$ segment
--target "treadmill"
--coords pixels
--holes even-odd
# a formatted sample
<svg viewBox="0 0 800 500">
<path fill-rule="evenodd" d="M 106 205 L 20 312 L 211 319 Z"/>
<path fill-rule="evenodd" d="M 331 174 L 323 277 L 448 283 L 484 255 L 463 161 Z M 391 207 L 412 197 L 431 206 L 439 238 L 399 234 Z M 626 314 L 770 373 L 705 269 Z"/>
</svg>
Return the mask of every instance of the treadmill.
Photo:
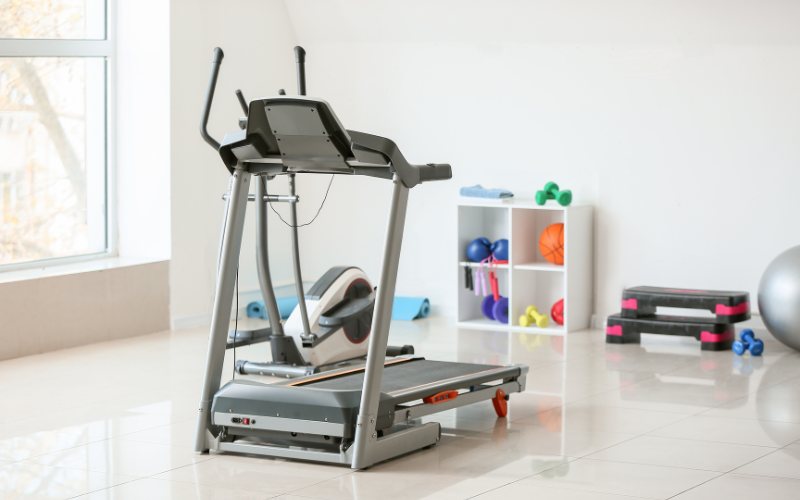
<svg viewBox="0 0 800 500">
<path fill-rule="evenodd" d="M 349 465 L 360 470 L 385 460 L 436 444 L 442 435 L 439 422 L 422 423 L 420 417 L 491 399 L 498 416 L 505 417 L 510 393 L 525 391 L 526 365 L 503 366 L 434 361 L 411 355 L 386 360 L 389 331 L 409 190 L 422 183 L 452 178 L 450 164 L 409 165 L 395 143 L 386 138 L 345 129 L 326 101 L 306 96 L 302 49 L 297 46 L 299 96 L 278 95 L 249 101 L 246 119 L 240 119 L 240 130 L 227 134 L 220 145 L 205 131 L 223 52 L 216 47 L 201 123 L 201 133 L 209 144 L 215 145 L 232 178 L 223 236 L 208 349 L 193 450 L 242 453 Z M 291 183 L 298 174 L 364 175 L 392 181 L 392 191 L 385 243 L 367 356 L 364 365 L 345 367 L 270 384 L 237 378 L 220 387 L 249 187 L 254 179 L 270 180 L 279 175 L 289 175 Z"/>
</svg>

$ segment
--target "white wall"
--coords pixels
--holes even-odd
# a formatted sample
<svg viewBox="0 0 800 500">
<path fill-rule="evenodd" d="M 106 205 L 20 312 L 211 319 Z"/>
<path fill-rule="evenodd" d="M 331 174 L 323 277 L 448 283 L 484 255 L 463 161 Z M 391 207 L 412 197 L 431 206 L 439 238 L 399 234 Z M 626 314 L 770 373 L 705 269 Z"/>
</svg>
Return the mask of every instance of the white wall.
<svg viewBox="0 0 800 500">
<path fill-rule="evenodd" d="M 165 260 L 170 258 L 170 86 L 170 60 L 169 56 L 170 20 L 169 3 L 158 0 L 118 0 L 116 20 L 117 47 L 116 70 L 116 155 L 116 168 L 112 170 L 117 176 L 109 184 L 116 192 L 116 213 L 117 233 L 119 253 L 121 257 L 142 259 Z"/>
<path fill-rule="evenodd" d="M 750 291 L 755 298 L 758 281 L 769 260 L 788 247 L 799 244 L 800 126 L 800 3 L 773 0 L 751 1 L 419 1 L 397 2 L 286 0 L 298 42 L 307 49 L 308 92 L 330 102 L 347 128 L 392 137 L 412 163 L 445 162 L 453 164 L 454 180 L 417 187 L 412 192 L 397 293 L 429 296 L 440 311 L 453 312 L 456 270 L 452 263 L 458 188 L 476 183 L 512 189 L 519 197 L 530 197 L 550 179 L 573 191 L 576 203 L 590 203 L 596 208 L 595 313 L 605 315 L 618 310 L 621 288 L 641 284 Z M 314 278 L 336 262 L 359 265 L 377 279 L 389 191 L 388 183 L 377 180 L 337 178 L 318 222 L 302 231 L 306 275 Z M 313 217 L 329 178 L 303 181 L 302 220 Z"/>
<path fill-rule="evenodd" d="M 181 327 L 209 322 L 214 293 L 214 275 L 223 209 L 222 195 L 226 190 L 229 175 L 218 156 L 200 137 L 198 128 L 214 47 L 221 46 L 225 53 L 208 127 L 212 136 L 221 141 L 226 132 L 238 130 L 237 119 L 242 113 L 234 94 L 235 89 L 240 88 L 248 99 L 277 93 L 277 88 L 293 86 L 295 81 L 293 48 L 296 44 L 293 30 L 282 1 L 246 0 L 227 2 L 216 0 L 171 0 L 170 17 L 171 165 L 172 260 L 170 265 L 171 313 L 173 326 Z M 252 215 L 247 221 L 240 264 L 240 293 L 245 297 L 258 287 L 255 271 Z M 271 246 L 273 278 L 278 284 L 291 278 L 287 246 L 279 243 L 286 240 L 287 232 L 273 224 L 269 231 L 275 243 Z M 274 183 L 286 186 L 284 181 Z"/>
</svg>

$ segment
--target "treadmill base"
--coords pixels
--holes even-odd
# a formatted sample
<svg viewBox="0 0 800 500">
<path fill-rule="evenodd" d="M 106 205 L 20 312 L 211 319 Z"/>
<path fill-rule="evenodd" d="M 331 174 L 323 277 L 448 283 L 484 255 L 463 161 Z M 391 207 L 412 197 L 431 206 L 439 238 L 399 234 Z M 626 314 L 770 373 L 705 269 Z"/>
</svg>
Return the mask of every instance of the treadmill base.
<svg viewBox="0 0 800 500">
<path fill-rule="evenodd" d="M 372 438 L 373 444 L 370 448 L 372 454 L 371 461 L 374 464 L 434 445 L 439 442 L 441 435 L 441 428 L 439 423 L 433 422 L 420 425 L 413 425 L 381 437 Z M 265 445 L 243 441 L 219 442 L 213 449 L 217 451 L 250 454 L 272 457 L 304 460 L 347 465 L 352 465 L 352 447 L 337 453 L 306 448 L 286 447 Z"/>
</svg>

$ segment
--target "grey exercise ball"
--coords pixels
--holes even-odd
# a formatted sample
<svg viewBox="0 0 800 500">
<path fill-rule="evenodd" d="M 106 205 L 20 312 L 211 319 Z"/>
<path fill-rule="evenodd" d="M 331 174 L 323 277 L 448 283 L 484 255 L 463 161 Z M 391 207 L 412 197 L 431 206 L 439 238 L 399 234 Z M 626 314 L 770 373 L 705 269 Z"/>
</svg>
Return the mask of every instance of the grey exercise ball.
<svg viewBox="0 0 800 500">
<path fill-rule="evenodd" d="M 758 305 L 763 320 L 766 327 L 778 341 L 800 352 L 800 246 L 796 246 L 782 253 L 769 264 L 761 279 L 758 294 Z"/>
</svg>

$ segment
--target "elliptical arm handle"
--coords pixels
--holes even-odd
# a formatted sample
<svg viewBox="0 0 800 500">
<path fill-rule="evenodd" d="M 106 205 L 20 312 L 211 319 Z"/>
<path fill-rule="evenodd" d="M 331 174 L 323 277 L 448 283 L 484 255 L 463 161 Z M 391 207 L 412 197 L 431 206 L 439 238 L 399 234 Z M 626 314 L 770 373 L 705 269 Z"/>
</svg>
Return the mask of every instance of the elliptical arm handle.
<svg viewBox="0 0 800 500">
<path fill-rule="evenodd" d="M 240 89 L 237 89 L 235 92 L 237 98 L 245 116 L 246 117 L 249 115 L 249 111 L 247 103 Z"/>
<path fill-rule="evenodd" d="M 212 63 L 212 67 L 203 108 L 200 125 L 200 133 L 204 140 L 213 148 L 218 151 L 220 147 L 220 143 L 210 136 L 207 130 L 207 125 L 210 113 L 210 110 L 214 95 L 218 75 L 221 63 L 224 57 L 224 54 L 221 48 L 217 47 L 214 50 L 214 57 Z"/>
<path fill-rule="evenodd" d="M 297 71 L 297 77 L 298 95 L 306 95 L 305 63 L 305 57 L 306 51 L 300 46 L 296 46 L 294 49 L 296 55 Z"/>
</svg>

